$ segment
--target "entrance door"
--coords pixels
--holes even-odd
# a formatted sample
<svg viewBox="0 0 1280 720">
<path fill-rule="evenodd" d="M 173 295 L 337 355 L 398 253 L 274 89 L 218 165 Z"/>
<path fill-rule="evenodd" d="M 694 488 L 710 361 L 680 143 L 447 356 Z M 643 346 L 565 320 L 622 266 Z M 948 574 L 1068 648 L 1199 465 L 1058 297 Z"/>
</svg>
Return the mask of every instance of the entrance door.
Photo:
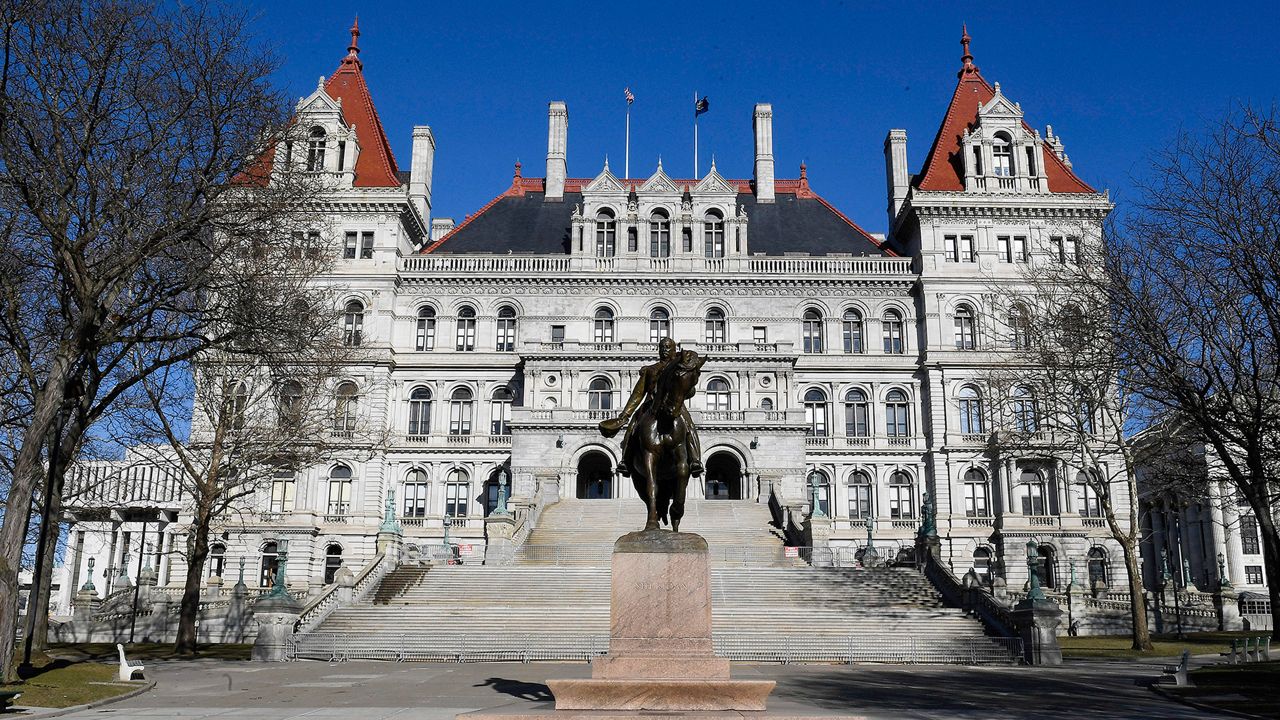
<svg viewBox="0 0 1280 720">
<path fill-rule="evenodd" d="M 609 456 L 601 452 L 594 451 L 583 454 L 578 463 L 577 486 L 576 497 L 580 499 L 608 499 L 613 497 L 613 464 Z"/>
<path fill-rule="evenodd" d="M 742 500 L 741 466 L 737 457 L 731 453 L 725 452 L 718 452 L 711 455 L 706 464 L 704 476 L 704 498 L 710 500 Z"/>
</svg>

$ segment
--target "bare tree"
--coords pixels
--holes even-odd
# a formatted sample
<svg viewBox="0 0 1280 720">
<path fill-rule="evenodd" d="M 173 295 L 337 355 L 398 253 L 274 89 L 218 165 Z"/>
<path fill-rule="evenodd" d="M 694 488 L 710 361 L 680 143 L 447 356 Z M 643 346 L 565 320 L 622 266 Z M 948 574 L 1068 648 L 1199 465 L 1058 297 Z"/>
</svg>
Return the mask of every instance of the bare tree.
<svg viewBox="0 0 1280 720">
<path fill-rule="evenodd" d="M 1141 535 L 1137 480 L 1143 449 L 1152 447 L 1153 435 L 1140 444 L 1131 435 L 1130 428 L 1150 410 L 1130 385 L 1115 326 L 1108 269 L 1109 248 L 1099 238 L 1085 238 L 1054 248 L 1050 256 L 1025 265 L 1015 289 L 1006 283 L 1000 287 L 1007 315 L 998 341 L 1013 350 L 1013 363 L 994 367 L 983 374 L 996 427 L 991 442 L 997 454 L 1058 460 L 1078 470 L 1074 478 L 1057 479 L 1077 487 L 1080 515 L 1104 520 L 1108 532 L 1121 549 L 1131 602 L 1132 646 L 1134 650 L 1151 651 L 1139 550 Z"/>
<path fill-rule="evenodd" d="M 202 4 L 160 7 L 144 0 L 34 0 L 0 7 L 0 231 L 7 246 L 0 263 L 0 366 L 13 370 L 19 386 L 4 416 L 21 419 L 14 429 L 0 546 L 0 658 L 11 658 L 16 616 L 17 578 L 34 490 L 40 483 L 51 454 L 71 459 L 88 430 L 119 398 L 148 376 L 253 331 L 209 298 L 218 296 L 228 254 L 252 241 L 276 240 L 306 226 L 316 179 L 278 166 L 268 182 L 259 159 L 275 147 L 288 123 L 289 103 L 268 81 L 275 63 L 246 32 L 243 14 Z M 2 679 L 12 679 L 12 668 L 5 662 Z"/>
<path fill-rule="evenodd" d="M 1217 460 L 1207 480 L 1224 482 L 1234 491 L 1224 500 L 1248 504 L 1260 530 L 1275 632 L 1280 632 L 1280 539 L 1275 518 L 1280 487 L 1280 219 L 1280 125 L 1276 111 L 1258 112 L 1246 108 L 1220 120 L 1201 133 L 1184 133 L 1159 155 L 1143 198 L 1125 227 L 1111 267 L 1116 324 L 1125 332 L 1119 348 L 1135 388 L 1148 401 L 1167 412 L 1167 422 L 1212 451 Z"/>
</svg>

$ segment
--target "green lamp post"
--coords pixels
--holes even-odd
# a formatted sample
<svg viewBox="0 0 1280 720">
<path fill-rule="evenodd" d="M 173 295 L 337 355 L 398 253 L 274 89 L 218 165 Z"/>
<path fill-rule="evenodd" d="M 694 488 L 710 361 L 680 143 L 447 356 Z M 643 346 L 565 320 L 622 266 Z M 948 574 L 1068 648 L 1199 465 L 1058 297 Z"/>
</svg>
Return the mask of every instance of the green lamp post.
<svg viewBox="0 0 1280 720">
<path fill-rule="evenodd" d="M 1040 584 L 1038 569 L 1037 569 L 1039 558 L 1037 551 L 1038 547 L 1035 540 L 1029 540 L 1026 545 L 1027 561 L 1029 573 L 1029 584 L 1028 599 L 1035 601 L 1047 601 L 1047 597 Z"/>
<path fill-rule="evenodd" d="M 281 538 L 277 542 L 277 563 L 276 574 L 272 589 L 268 595 L 268 597 L 280 598 L 287 597 L 286 578 L 286 570 L 288 551 L 288 539 Z"/>
<path fill-rule="evenodd" d="M 809 476 L 812 493 L 812 504 L 811 517 L 816 517 L 821 518 L 827 516 L 822 509 L 820 500 L 819 475 L 817 471 L 812 471 Z"/>
</svg>

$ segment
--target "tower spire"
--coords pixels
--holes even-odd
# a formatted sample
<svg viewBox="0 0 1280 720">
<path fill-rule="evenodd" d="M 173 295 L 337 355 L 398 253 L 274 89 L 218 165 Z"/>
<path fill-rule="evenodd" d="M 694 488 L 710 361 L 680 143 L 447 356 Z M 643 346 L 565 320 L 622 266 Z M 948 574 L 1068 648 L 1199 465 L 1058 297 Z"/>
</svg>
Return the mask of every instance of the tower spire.
<svg viewBox="0 0 1280 720">
<path fill-rule="evenodd" d="M 358 39 L 361 34 L 358 25 L 358 16 L 357 14 L 350 29 L 351 39 L 351 43 L 348 48 L 348 54 L 343 60 L 343 64 L 353 64 L 358 67 L 362 67 L 362 63 L 358 57 L 360 51 L 358 45 Z"/>
<path fill-rule="evenodd" d="M 963 51 L 962 58 L 962 67 L 958 74 L 961 77 L 967 74 L 974 74 L 979 72 L 979 68 L 973 63 L 973 56 L 970 51 L 970 46 L 971 38 L 967 31 L 967 23 L 962 23 L 962 34 L 961 43 Z"/>
</svg>

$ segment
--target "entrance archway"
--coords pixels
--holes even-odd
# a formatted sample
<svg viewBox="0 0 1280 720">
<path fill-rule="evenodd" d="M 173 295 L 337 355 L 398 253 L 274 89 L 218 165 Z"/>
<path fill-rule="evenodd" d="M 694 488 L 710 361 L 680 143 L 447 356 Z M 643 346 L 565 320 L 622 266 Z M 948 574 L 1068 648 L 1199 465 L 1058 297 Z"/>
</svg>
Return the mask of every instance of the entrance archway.
<svg viewBox="0 0 1280 720">
<path fill-rule="evenodd" d="M 613 480 L 613 464 L 611 459 L 607 454 L 597 451 L 590 451 L 582 455 L 579 459 L 578 464 L 576 497 L 580 499 L 608 499 L 614 497 Z"/>
<path fill-rule="evenodd" d="M 742 468 L 739 460 L 732 452 L 714 452 L 706 463 L 704 475 L 704 498 L 710 500 L 742 500 Z"/>
</svg>

